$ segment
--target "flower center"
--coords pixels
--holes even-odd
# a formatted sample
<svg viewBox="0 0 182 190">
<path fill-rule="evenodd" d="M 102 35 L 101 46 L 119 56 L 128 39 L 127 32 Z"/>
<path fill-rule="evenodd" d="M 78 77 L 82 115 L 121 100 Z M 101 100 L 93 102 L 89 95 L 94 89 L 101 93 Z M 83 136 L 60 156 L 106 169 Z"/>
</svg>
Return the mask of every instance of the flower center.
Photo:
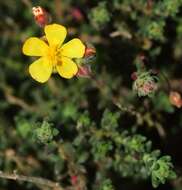
<svg viewBox="0 0 182 190">
<path fill-rule="evenodd" d="M 59 62 L 60 65 L 61 59 L 60 48 L 57 46 L 50 46 L 48 50 L 48 55 L 47 53 L 48 58 L 51 62 L 54 68 Z"/>
</svg>

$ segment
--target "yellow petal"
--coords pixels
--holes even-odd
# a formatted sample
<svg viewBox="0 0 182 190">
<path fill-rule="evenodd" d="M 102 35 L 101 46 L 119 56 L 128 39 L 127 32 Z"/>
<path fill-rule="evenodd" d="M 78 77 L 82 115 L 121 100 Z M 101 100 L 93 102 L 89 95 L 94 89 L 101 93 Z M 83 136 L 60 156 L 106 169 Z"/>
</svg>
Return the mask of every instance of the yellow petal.
<svg viewBox="0 0 182 190">
<path fill-rule="evenodd" d="M 74 39 L 73 39 L 67 43 L 62 46 L 61 50 L 61 54 L 64 56 L 71 58 L 82 58 L 84 56 L 85 50 L 85 46 L 81 41 L 81 40 L 76 38 Z"/>
<path fill-rule="evenodd" d="M 44 29 L 45 31 L 46 37 L 50 45 L 58 45 L 60 46 L 64 41 L 66 37 L 67 33 L 67 31 L 65 27 L 61 25 L 55 24 L 49 24 L 51 25 L 46 25 Z"/>
<path fill-rule="evenodd" d="M 32 78 L 41 83 L 43 83 L 47 81 L 50 77 L 52 72 L 52 65 L 47 58 L 43 57 L 39 59 L 32 63 L 29 67 L 29 72 L 32 77 Z"/>
<path fill-rule="evenodd" d="M 23 52 L 25 55 L 32 56 L 42 56 L 46 55 L 48 49 L 48 45 L 43 41 L 38 38 L 34 37 L 30 37 L 32 38 L 27 39 L 24 44 L 23 47 Z"/>
<path fill-rule="evenodd" d="M 61 60 L 61 61 L 60 65 L 59 62 L 56 67 L 59 74 L 64 78 L 69 79 L 73 77 L 78 72 L 78 68 L 76 64 L 70 59 L 65 57 L 64 56 Z"/>
</svg>

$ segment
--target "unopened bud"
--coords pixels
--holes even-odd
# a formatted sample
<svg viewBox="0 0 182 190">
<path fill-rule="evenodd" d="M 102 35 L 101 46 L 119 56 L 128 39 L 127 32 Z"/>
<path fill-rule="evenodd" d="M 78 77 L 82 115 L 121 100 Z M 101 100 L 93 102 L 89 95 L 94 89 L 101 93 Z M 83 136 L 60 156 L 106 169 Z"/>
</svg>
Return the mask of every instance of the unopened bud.
<svg viewBox="0 0 182 190">
<path fill-rule="evenodd" d="M 90 78 L 91 76 L 92 70 L 91 72 L 91 67 L 88 65 L 82 65 L 84 66 L 79 66 L 78 71 L 76 75 L 77 77 L 84 78 Z"/>
<path fill-rule="evenodd" d="M 133 72 L 131 75 L 132 80 L 136 80 L 137 78 L 137 72 Z"/>
<path fill-rule="evenodd" d="M 94 47 L 86 47 L 84 57 L 88 57 L 95 56 L 96 52 L 96 51 Z"/>
<path fill-rule="evenodd" d="M 181 96 L 178 92 L 174 91 L 172 91 L 171 93 L 170 91 L 169 99 L 171 104 L 177 107 L 177 108 L 181 108 L 182 106 L 182 101 Z"/>
<path fill-rule="evenodd" d="M 153 94 L 154 94 L 154 93 L 158 88 L 158 82 L 157 84 L 158 79 L 157 77 L 152 75 L 151 72 L 151 71 L 147 72 L 144 72 L 140 74 L 138 74 L 136 79 L 133 84 L 133 90 L 137 92 L 138 96 L 149 96 Z"/>
<path fill-rule="evenodd" d="M 51 19 L 50 20 L 50 16 L 47 11 L 43 8 L 39 6 L 35 7 L 33 7 L 32 10 L 32 12 L 34 16 L 34 18 L 37 24 L 41 27 L 43 27 L 49 23 Z"/>
<path fill-rule="evenodd" d="M 71 14 L 74 19 L 78 21 L 82 21 L 84 17 L 83 16 L 82 12 L 77 8 L 73 8 L 72 10 L 71 8 Z"/>
<path fill-rule="evenodd" d="M 71 176 L 71 181 L 72 185 L 76 185 L 78 180 L 78 178 L 75 174 L 74 176 Z"/>
</svg>

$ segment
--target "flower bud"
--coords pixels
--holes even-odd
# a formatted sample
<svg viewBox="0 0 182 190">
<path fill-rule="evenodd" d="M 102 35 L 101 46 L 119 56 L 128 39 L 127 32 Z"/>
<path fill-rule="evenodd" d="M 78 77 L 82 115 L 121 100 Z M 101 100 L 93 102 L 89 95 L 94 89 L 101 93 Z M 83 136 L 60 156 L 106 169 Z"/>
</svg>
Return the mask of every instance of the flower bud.
<svg viewBox="0 0 182 190">
<path fill-rule="evenodd" d="M 182 104 L 182 101 L 181 96 L 178 92 L 174 91 L 171 91 L 169 97 L 170 103 L 178 108 L 181 108 Z"/>
<path fill-rule="evenodd" d="M 74 8 L 71 10 L 71 14 L 73 18 L 77 21 L 82 21 L 84 19 L 83 15 L 79 9 L 78 8 Z"/>
<path fill-rule="evenodd" d="M 132 80 L 134 80 L 134 82 L 137 78 L 137 72 L 133 72 L 131 75 Z"/>
<path fill-rule="evenodd" d="M 71 181 L 72 185 L 76 185 L 78 181 L 78 177 L 76 175 L 72 175 L 74 176 L 71 176 Z"/>
<path fill-rule="evenodd" d="M 94 47 L 86 47 L 84 57 L 88 57 L 95 56 L 96 52 L 96 51 Z"/>
<path fill-rule="evenodd" d="M 32 12 L 34 16 L 34 18 L 37 24 L 41 27 L 43 27 L 50 22 L 50 16 L 47 12 L 46 10 L 39 6 L 35 7 L 33 7 L 32 10 Z"/>
<path fill-rule="evenodd" d="M 136 93 L 137 91 L 138 96 L 149 96 L 153 94 L 158 88 L 157 79 L 157 77 L 152 75 L 151 71 L 147 72 L 144 72 L 140 74 L 139 73 L 136 79 L 133 84 L 133 89 Z"/>
<path fill-rule="evenodd" d="M 91 77 L 91 73 L 92 73 L 91 69 L 89 65 L 82 65 L 84 66 L 79 66 L 78 71 L 76 75 L 77 77 L 84 78 L 90 78 Z"/>
</svg>

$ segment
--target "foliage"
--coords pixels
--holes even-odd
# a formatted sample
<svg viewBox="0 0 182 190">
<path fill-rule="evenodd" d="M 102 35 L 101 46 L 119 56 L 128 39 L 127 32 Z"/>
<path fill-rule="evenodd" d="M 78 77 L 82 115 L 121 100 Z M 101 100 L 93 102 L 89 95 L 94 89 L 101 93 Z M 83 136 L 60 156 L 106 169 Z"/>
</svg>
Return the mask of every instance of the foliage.
<svg viewBox="0 0 182 190">
<path fill-rule="evenodd" d="M 109 1 L 103 0 L 77 0 L 31 1 L 27 0 L 17 1 L 6 0 L 0 2 L 0 42 L 0 132 L 0 178 L 3 172 L 12 173 L 45 178 L 57 183 L 66 190 L 83 190 L 87 189 L 102 190 L 132 189 L 137 188 L 142 189 L 159 188 L 164 184 L 163 189 L 181 189 L 181 153 L 180 149 L 182 124 L 181 111 L 182 100 L 178 98 L 179 107 L 173 105 L 169 97 L 170 91 L 182 93 L 181 80 L 182 16 L 181 18 L 182 0 L 113 0 Z M 74 60 L 78 66 L 88 69 L 88 75 L 84 77 L 77 76 L 70 80 L 62 79 L 54 73 L 46 84 L 39 84 L 30 77 L 28 67 L 34 58 L 25 57 L 22 52 L 22 45 L 30 36 L 44 36 L 44 31 L 36 23 L 31 12 L 32 7 L 38 5 L 43 6 L 52 17 L 52 22 L 64 25 L 68 30 L 68 36 L 66 42 L 73 38 L 78 37 L 90 48 L 97 52 L 80 59 Z M 28 183 L 23 183 L 18 181 L 0 180 L 0 189 L 49 189 L 45 186 Z M 145 183 L 149 179 L 152 183 Z"/>
</svg>

